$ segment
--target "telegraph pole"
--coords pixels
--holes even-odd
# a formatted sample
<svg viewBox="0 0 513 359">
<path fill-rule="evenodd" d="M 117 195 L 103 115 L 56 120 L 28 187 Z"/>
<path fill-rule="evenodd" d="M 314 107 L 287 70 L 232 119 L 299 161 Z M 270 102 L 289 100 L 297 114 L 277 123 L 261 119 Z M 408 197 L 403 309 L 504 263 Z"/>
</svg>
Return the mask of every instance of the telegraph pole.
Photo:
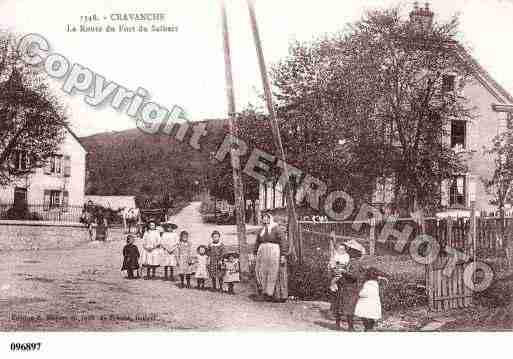
<svg viewBox="0 0 513 359">
<path fill-rule="evenodd" d="M 254 0 L 247 0 L 248 7 L 251 26 L 253 34 L 261 76 L 267 109 L 269 113 L 275 146 L 279 153 L 279 157 L 284 165 L 283 169 L 287 183 L 283 189 L 286 194 L 286 202 L 288 211 L 289 229 L 289 252 L 295 255 L 293 238 L 299 238 L 297 217 L 295 209 L 295 203 L 292 189 L 290 183 L 289 173 L 285 159 L 286 159 L 283 147 L 276 114 L 273 104 L 272 95 L 265 62 L 259 33 L 254 6 Z M 301 262 L 301 246 L 298 242 L 299 256 Z"/>
<path fill-rule="evenodd" d="M 228 27 L 225 2 L 224 0 L 219 0 L 221 11 L 223 35 L 223 40 L 225 67 L 226 90 L 228 107 L 228 116 L 229 130 L 233 140 L 231 148 L 231 158 L 234 158 L 237 145 L 237 134 L 235 120 L 235 100 L 234 96 L 232 72 Z M 240 258 L 240 268 L 241 274 L 249 274 L 249 269 L 245 222 L 245 204 L 242 179 L 241 175 L 240 162 L 238 167 L 234 166 L 232 161 L 235 207 L 238 239 Z"/>
</svg>

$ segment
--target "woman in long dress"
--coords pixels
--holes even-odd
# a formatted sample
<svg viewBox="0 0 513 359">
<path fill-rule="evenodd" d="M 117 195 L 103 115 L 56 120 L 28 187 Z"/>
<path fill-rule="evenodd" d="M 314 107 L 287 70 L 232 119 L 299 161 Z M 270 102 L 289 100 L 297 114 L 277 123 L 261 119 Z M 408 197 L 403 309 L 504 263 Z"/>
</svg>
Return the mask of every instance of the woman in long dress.
<svg viewBox="0 0 513 359">
<path fill-rule="evenodd" d="M 257 235 L 254 252 L 256 257 L 255 262 L 255 274 L 258 288 L 266 300 L 286 300 L 288 296 L 287 277 L 287 265 L 286 256 L 288 248 L 286 239 L 278 224 L 273 219 L 269 213 L 265 213 L 262 217 L 263 226 Z"/>
<path fill-rule="evenodd" d="M 340 279 L 337 282 L 338 289 L 333 297 L 332 305 L 332 309 L 336 322 L 336 328 L 340 330 L 340 325 L 342 317 L 345 316 L 347 321 L 348 330 L 351 331 L 354 329 L 354 312 L 357 300 L 358 300 L 358 295 L 365 273 L 365 271 L 358 260 L 352 260 L 348 266 L 346 272 L 342 274 Z"/>
<path fill-rule="evenodd" d="M 147 273 L 145 279 L 155 279 L 156 269 L 160 264 L 159 262 L 160 258 L 159 244 L 160 242 L 160 235 L 156 228 L 155 222 L 149 222 L 149 229 L 145 233 L 143 237 L 142 254 L 141 258 L 142 266 L 146 267 Z"/>
</svg>

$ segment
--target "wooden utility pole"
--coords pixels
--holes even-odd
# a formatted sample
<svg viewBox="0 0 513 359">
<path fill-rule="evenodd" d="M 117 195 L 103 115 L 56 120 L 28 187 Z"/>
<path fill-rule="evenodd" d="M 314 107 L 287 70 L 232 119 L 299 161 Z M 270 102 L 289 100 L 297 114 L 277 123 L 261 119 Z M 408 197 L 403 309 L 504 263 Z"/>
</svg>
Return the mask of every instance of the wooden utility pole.
<svg viewBox="0 0 513 359">
<path fill-rule="evenodd" d="M 264 93 L 267 109 L 269 113 L 275 146 L 279 153 L 279 158 L 284 164 L 283 169 L 287 183 L 284 189 L 286 196 L 286 202 L 288 211 L 289 233 L 289 242 L 291 254 L 295 255 L 294 246 L 294 239 L 299 239 L 298 224 L 295 208 L 295 204 L 292 187 L 290 184 L 290 178 L 280 133 L 276 113 L 274 109 L 272 95 L 265 62 L 257 23 L 253 0 L 247 0 L 248 7 L 251 26 L 253 34 L 261 76 Z M 302 258 L 301 249 L 301 244 L 298 242 L 298 255 L 300 262 Z"/>
<path fill-rule="evenodd" d="M 237 134 L 235 120 L 236 112 L 233 85 L 232 71 L 230 50 L 229 35 L 225 2 L 225 0 L 219 0 L 221 11 L 223 35 L 223 40 L 225 67 L 226 91 L 227 96 L 228 112 L 229 131 L 232 136 L 233 141 L 231 147 L 231 158 L 233 159 L 236 154 L 237 140 Z M 247 277 L 249 269 L 245 222 L 245 203 L 241 173 L 240 167 L 233 166 L 232 160 L 235 208 L 237 228 L 237 233 L 240 257 L 240 270 L 243 278 Z"/>
</svg>

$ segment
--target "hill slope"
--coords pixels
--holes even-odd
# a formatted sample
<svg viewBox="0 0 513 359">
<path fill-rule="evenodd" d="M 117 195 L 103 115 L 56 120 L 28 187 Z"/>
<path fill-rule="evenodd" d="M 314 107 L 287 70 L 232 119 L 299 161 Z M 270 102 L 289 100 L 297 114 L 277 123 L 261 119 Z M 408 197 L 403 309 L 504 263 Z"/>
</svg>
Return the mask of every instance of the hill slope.
<svg viewBox="0 0 513 359">
<path fill-rule="evenodd" d="M 175 137 L 176 125 L 171 135 L 151 135 L 135 129 L 118 132 L 102 133 L 80 138 L 88 152 L 87 164 L 88 172 L 86 183 L 86 193 L 104 195 L 135 195 L 139 197 L 168 194 L 174 197 L 187 197 L 199 189 L 194 181 L 204 184 L 210 165 L 210 152 L 215 151 L 224 138 L 224 120 L 219 120 L 202 121 L 207 123 L 207 133 L 200 141 L 201 150 L 197 150 L 190 146 L 189 142 L 193 131 L 189 128 L 183 141 L 178 141 Z"/>
</svg>

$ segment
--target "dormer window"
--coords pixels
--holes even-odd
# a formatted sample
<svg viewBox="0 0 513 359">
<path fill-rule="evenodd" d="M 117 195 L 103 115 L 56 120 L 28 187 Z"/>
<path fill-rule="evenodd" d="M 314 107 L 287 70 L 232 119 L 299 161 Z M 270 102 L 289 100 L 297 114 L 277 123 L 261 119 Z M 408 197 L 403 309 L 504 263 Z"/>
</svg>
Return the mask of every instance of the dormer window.
<svg viewBox="0 0 513 359">
<path fill-rule="evenodd" d="M 454 74 L 444 74 L 442 78 L 442 91 L 445 92 L 452 92 L 455 90 L 456 82 L 456 75 Z"/>
</svg>

